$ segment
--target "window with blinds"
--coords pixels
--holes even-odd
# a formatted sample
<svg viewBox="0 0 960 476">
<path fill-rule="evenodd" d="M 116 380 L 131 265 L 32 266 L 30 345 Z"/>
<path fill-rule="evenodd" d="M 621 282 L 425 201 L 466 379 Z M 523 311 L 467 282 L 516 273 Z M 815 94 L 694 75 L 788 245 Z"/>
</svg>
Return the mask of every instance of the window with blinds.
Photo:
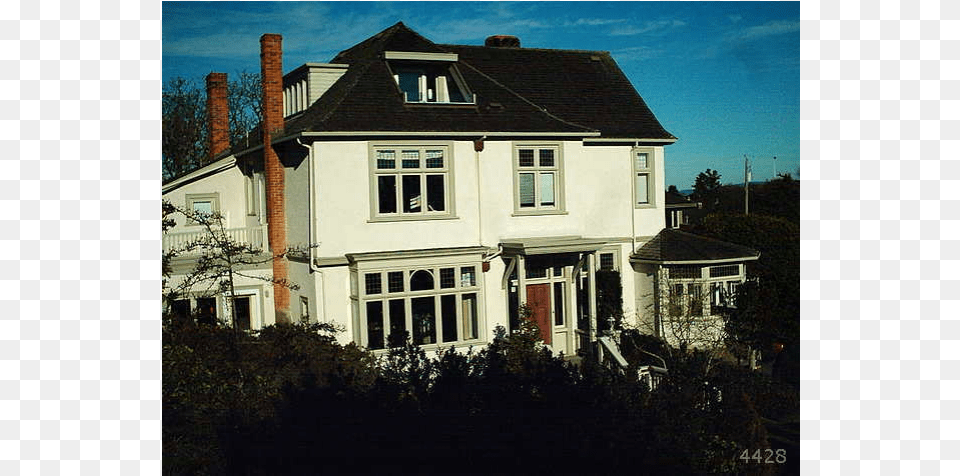
<svg viewBox="0 0 960 476">
<path fill-rule="evenodd" d="M 534 213 L 541 212 L 562 211 L 562 194 L 560 188 L 562 181 L 562 170 L 560 162 L 559 146 L 553 145 L 546 146 L 524 145 L 516 145 L 514 167 L 516 175 L 516 211 L 521 212 Z"/>
<path fill-rule="evenodd" d="M 639 207 L 653 205 L 654 202 L 653 197 L 654 186 L 653 177 L 653 150 L 648 148 L 640 149 L 636 148 L 632 150 L 634 177 L 634 194 L 635 206 Z"/>
</svg>

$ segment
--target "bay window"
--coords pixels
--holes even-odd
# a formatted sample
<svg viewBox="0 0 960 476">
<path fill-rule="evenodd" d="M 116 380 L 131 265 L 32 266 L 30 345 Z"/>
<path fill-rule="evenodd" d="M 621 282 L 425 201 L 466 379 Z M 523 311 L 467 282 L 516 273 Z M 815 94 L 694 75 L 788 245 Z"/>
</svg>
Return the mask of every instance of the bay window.
<svg viewBox="0 0 960 476">
<path fill-rule="evenodd" d="M 421 266 L 402 269 L 372 270 L 354 271 L 362 276 L 358 280 L 362 285 L 357 298 L 359 317 L 358 342 L 372 350 L 382 349 L 401 343 L 399 339 L 408 334 L 415 345 L 426 345 L 435 344 L 448 345 L 479 340 L 481 336 L 481 318 L 479 311 L 480 287 L 477 280 L 478 263 L 455 265 Z"/>
</svg>

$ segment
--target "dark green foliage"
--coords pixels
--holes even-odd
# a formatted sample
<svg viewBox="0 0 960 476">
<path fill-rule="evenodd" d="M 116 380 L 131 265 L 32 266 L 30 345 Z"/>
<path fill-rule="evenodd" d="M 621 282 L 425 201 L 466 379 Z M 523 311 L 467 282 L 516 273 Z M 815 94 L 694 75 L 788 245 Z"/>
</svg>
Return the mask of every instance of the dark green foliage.
<svg viewBox="0 0 960 476">
<path fill-rule="evenodd" d="M 759 260 L 747 264 L 747 278 L 757 278 L 755 282 L 744 283 L 739 293 L 737 310 L 728 315 L 727 329 L 737 342 L 766 350 L 771 348 L 774 342 L 799 344 L 799 321 L 800 303 L 799 280 L 800 274 L 799 225 L 786 220 L 762 215 L 714 214 L 706 216 L 701 224 L 693 230 L 697 233 L 753 248 L 761 252 Z"/>
<path fill-rule="evenodd" d="M 750 474 L 751 468 L 736 458 L 744 448 L 767 444 L 766 418 L 780 418 L 790 405 L 771 382 L 737 367 L 715 366 L 707 371 L 708 359 L 699 353 L 670 352 L 670 375 L 658 390 L 649 393 L 632 368 L 625 372 L 585 359 L 578 367 L 554 355 L 540 342 L 537 327 L 526 319 L 513 334 L 499 326 L 490 345 L 463 353 L 450 348 L 432 355 L 408 342 L 388 350 L 379 362 L 355 346 L 337 344 L 330 326 L 274 326 L 238 340 L 232 330 L 208 326 L 164 329 L 164 473 L 171 474 L 338 474 L 348 472 L 387 474 L 435 472 L 552 472 L 693 474 L 717 472 Z M 635 334 L 633 347 L 667 355 L 661 342 Z"/>
<path fill-rule="evenodd" d="M 597 311 L 598 319 L 597 326 L 599 331 L 603 331 L 608 330 L 609 326 L 607 318 L 612 316 L 614 319 L 614 328 L 619 329 L 621 325 L 623 314 L 622 285 L 620 272 L 613 270 L 598 270 L 595 274 L 596 278 L 597 306 Z"/>
</svg>

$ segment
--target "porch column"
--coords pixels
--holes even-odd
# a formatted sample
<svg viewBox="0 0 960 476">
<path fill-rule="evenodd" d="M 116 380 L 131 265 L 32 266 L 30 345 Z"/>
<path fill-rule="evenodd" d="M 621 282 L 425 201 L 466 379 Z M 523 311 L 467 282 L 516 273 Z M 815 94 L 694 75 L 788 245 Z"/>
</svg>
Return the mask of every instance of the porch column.
<svg viewBox="0 0 960 476">
<path fill-rule="evenodd" d="M 588 290 L 589 318 L 589 334 L 591 343 L 597 341 L 597 315 L 596 294 L 595 259 L 596 252 L 594 251 L 587 254 L 588 280 L 589 285 Z"/>
<path fill-rule="evenodd" d="M 525 256 L 519 253 L 516 258 L 517 262 L 516 268 L 518 279 L 518 302 L 521 307 L 526 304 L 525 273 Z"/>
</svg>

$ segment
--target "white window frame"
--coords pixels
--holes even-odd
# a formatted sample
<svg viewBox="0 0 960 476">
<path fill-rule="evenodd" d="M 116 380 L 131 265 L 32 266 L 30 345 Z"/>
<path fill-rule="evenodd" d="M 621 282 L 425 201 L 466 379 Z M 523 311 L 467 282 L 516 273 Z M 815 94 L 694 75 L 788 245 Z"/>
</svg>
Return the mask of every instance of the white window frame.
<svg viewBox="0 0 960 476">
<path fill-rule="evenodd" d="M 613 254 L 613 271 L 620 271 L 621 267 L 620 258 L 621 260 L 621 249 L 619 246 L 603 247 L 597 252 L 597 256 L 595 260 L 595 268 L 597 271 L 601 270 L 601 255 L 608 254 Z"/>
<path fill-rule="evenodd" d="M 187 194 L 185 196 L 185 204 L 188 211 L 192 213 L 194 209 L 194 202 L 201 202 L 210 201 L 212 213 L 216 214 L 220 212 L 220 208 L 219 193 L 217 192 L 209 193 Z M 188 217 L 186 225 L 189 226 L 198 226 L 201 224 L 189 218 Z"/>
<path fill-rule="evenodd" d="M 655 169 L 656 159 L 655 148 L 649 147 L 635 147 L 631 149 L 630 157 L 632 170 L 632 179 L 631 183 L 634 208 L 640 209 L 645 208 L 656 208 L 656 190 Z M 646 202 L 641 202 L 637 185 L 637 178 L 641 176 L 646 176 L 647 198 Z M 646 154 L 646 167 L 641 167 L 637 159 L 637 154 Z"/>
<path fill-rule="evenodd" d="M 513 143 L 512 163 L 513 167 L 514 211 L 513 216 L 561 214 L 566 214 L 564 184 L 563 148 L 561 143 L 521 142 Z M 534 174 L 534 207 L 521 207 L 520 198 L 520 174 Z M 554 205 L 542 205 L 541 175 L 554 174 Z M 534 166 L 520 166 L 520 150 L 534 150 Z M 554 150 L 554 166 L 540 166 L 540 150 Z"/>
<path fill-rule="evenodd" d="M 355 277 L 351 280 L 357 283 L 353 300 L 356 304 L 354 311 L 357 316 L 354 340 L 363 347 L 370 347 L 367 314 L 367 304 L 373 302 L 382 302 L 383 335 L 384 345 L 379 349 L 374 349 L 374 352 L 386 352 L 388 348 L 390 317 L 390 301 L 402 299 L 404 303 L 405 328 L 411 338 L 414 338 L 412 302 L 415 298 L 433 297 L 435 313 L 434 319 L 435 335 L 438 341 L 420 345 L 445 347 L 478 344 L 483 342 L 486 334 L 486 328 L 483 303 L 482 264 L 479 260 L 435 263 L 414 264 L 403 266 L 365 268 L 350 270 Z M 443 318 L 440 310 L 442 305 L 441 296 L 455 295 L 456 309 L 457 337 L 455 341 L 443 342 Z M 476 319 L 475 338 L 468 338 L 464 336 L 465 329 L 463 323 L 463 297 L 471 294 L 475 295 Z M 415 272 L 426 271 L 433 275 L 434 283 L 433 289 L 416 291 L 410 290 L 410 280 Z M 393 272 L 401 272 L 403 277 L 403 291 L 389 292 L 388 275 Z M 367 294 L 366 279 L 367 274 L 380 275 L 380 293 Z M 441 288 L 441 269 L 454 268 L 454 282 L 452 287 Z M 473 284 L 465 283 L 462 278 L 463 269 L 473 267 Z"/>
<path fill-rule="evenodd" d="M 310 323 L 309 301 L 308 297 L 301 295 L 299 300 L 300 302 L 300 307 L 301 311 L 300 320 L 301 323 Z"/>
<path fill-rule="evenodd" d="M 413 220 L 446 219 L 456 218 L 455 208 L 453 144 L 449 142 L 437 143 L 409 142 L 392 142 L 388 143 L 371 143 L 369 150 L 369 180 L 370 218 L 370 222 Z M 403 212 L 402 176 L 420 176 L 420 212 Z M 395 197 L 396 211 L 392 213 L 379 213 L 379 184 L 378 177 L 391 176 L 395 177 Z M 427 179 L 428 175 L 442 175 L 444 186 L 444 211 L 430 211 L 427 201 Z M 420 168 L 402 168 L 402 154 L 403 150 L 417 150 L 420 154 Z M 381 169 L 377 167 L 378 151 L 395 150 L 395 160 L 394 167 Z M 442 168 L 427 168 L 427 150 L 442 150 L 444 162 Z"/>
<path fill-rule="evenodd" d="M 236 297 L 251 297 L 250 306 L 250 332 L 261 330 L 264 326 L 263 299 L 261 299 L 261 290 L 256 288 L 249 288 L 247 289 L 236 289 L 233 295 Z M 233 326 L 231 295 L 229 291 L 221 294 L 218 309 L 221 313 L 221 319 L 226 322 L 231 326 Z"/>
</svg>

